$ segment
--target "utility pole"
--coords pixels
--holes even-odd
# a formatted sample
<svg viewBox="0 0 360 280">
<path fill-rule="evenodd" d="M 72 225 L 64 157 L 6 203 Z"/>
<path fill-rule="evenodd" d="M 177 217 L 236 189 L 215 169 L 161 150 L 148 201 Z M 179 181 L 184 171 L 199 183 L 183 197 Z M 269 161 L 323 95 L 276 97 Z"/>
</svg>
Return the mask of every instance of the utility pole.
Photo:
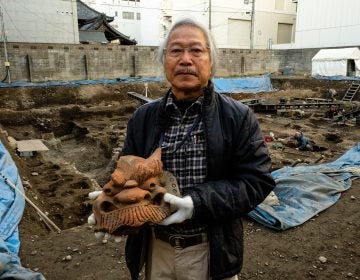
<svg viewBox="0 0 360 280">
<path fill-rule="evenodd" d="M 209 0 L 209 5 L 208 9 L 209 13 L 209 30 L 211 30 L 211 9 L 212 5 L 211 4 L 211 0 Z"/>
<path fill-rule="evenodd" d="M 0 12 L 1 24 L 2 32 L 1 30 L 2 35 L 1 36 L 3 39 L 4 48 L 5 58 L 5 63 L 4 61 L 6 71 L 6 75 L 5 79 L 8 78 L 8 82 L 11 83 L 10 70 L 10 64 L 8 60 L 8 57 L 6 43 L 7 37 L 6 39 L 5 27 L 4 23 L 3 14 L 0 6 Z"/>
<path fill-rule="evenodd" d="M 250 49 L 253 50 L 254 46 L 254 30 L 255 14 L 255 0 L 252 0 L 252 5 L 251 18 L 251 22 L 250 39 Z"/>
</svg>

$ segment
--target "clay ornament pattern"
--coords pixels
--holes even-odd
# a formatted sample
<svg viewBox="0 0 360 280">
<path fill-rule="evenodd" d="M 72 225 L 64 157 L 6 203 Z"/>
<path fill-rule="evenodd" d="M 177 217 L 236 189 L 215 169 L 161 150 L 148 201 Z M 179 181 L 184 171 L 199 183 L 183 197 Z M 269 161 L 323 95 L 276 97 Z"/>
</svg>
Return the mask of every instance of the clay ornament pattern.
<svg viewBox="0 0 360 280">
<path fill-rule="evenodd" d="M 93 203 L 93 211 L 96 220 L 95 231 L 101 231 L 120 236 L 136 233 L 144 223 L 157 224 L 171 214 L 171 210 L 168 204 L 164 202 L 163 197 L 166 192 L 179 196 L 180 194 L 176 178 L 169 172 L 163 170 L 163 165 L 161 161 L 161 149 L 158 147 L 150 157 L 146 159 L 131 155 L 123 156 L 118 159 L 116 168 L 112 174 L 109 182 L 104 185 L 103 190 Z"/>
</svg>

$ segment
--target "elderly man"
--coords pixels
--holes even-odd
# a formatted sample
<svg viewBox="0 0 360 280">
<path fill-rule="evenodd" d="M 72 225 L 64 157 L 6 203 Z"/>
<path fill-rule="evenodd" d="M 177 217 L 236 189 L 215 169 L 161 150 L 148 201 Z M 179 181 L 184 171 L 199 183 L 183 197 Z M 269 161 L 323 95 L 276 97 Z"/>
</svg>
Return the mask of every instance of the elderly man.
<svg viewBox="0 0 360 280">
<path fill-rule="evenodd" d="M 173 173 L 177 177 L 182 198 L 166 193 L 164 198 L 176 211 L 157 226 L 144 225 L 138 234 L 128 236 L 126 246 L 126 260 L 133 279 L 137 279 L 145 262 L 146 264 L 146 279 L 237 279 L 237 274 L 241 272 L 243 257 L 243 228 L 241 218 L 263 201 L 274 187 L 274 182 L 270 173 L 271 162 L 256 117 L 248 107 L 228 97 L 215 93 L 211 79 L 215 73 L 216 63 L 216 49 L 208 30 L 191 19 L 183 19 L 174 24 L 160 49 L 159 57 L 167 79 L 171 85 L 164 97 L 139 108 L 128 122 L 127 134 L 122 155 L 135 155 L 147 158 L 156 148 L 161 147 L 164 169 Z"/>
</svg>

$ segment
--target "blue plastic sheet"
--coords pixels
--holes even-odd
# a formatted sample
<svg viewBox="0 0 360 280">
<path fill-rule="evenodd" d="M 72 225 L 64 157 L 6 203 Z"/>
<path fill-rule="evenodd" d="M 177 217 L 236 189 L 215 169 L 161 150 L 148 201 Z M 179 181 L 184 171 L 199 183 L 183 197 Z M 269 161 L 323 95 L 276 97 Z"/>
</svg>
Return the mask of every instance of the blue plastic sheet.
<svg viewBox="0 0 360 280">
<path fill-rule="evenodd" d="M 321 80 L 349 80 L 360 81 L 360 77 L 355 77 L 339 76 L 325 76 L 316 75 L 312 76 L 313 78 Z"/>
<path fill-rule="evenodd" d="M 24 193 L 23 186 L 16 166 L 2 142 L 0 140 L 0 222 L 0 279 L 22 279 L 41 280 L 46 279 L 39 273 L 35 273 L 21 266 L 20 258 L 18 256 L 20 245 L 18 225 L 22 217 L 25 205 L 25 199 L 19 192 Z M 11 183 L 15 185 L 18 191 L 7 184 L 5 178 L 11 181 Z"/>
<path fill-rule="evenodd" d="M 221 93 L 253 93 L 268 92 L 272 92 L 273 88 L 271 83 L 270 74 L 266 74 L 266 75 L 250 77 L 236 78 L 215 78 L 212 80 L 214 84 L 216 92 Z"/>
<path fill-rule="evenodd" d="M 360 143 L 334 161 L 329 163 L 313 166 L 307 166 L 287 167 L 271 172 L 276 184 L 274 191 L 279 200 L 280 204 L 271 206 L 263 202 L 247 215 L 267 227 L 277 230 L 285 230 L 302 224 L 317 214 L 331 206 L 337 202 L 341 196 L 341 192 L 348 190 L 351 186 L 352 180 L 360 178 Z"/>
<path fill-rule="evenodd" d="M 271 83 L 270 74 L 265 74 L 267 75 L 260 76 L 237 78 L 213 78 L 212 80 L 215 86 L 215 90 L 219 93 L 251 93 L 270 92 L 274 90 Z M 4 83 L 0 83 L 0 87 L 36 87 L 59 86 L 76 86 L 83 85 L 106 84 L 131 83 L 161 82 L 165 80 L 158 78 L 129 77 L 123 77 L 113 80 L 106 79 L 100 80 L 90 80 L 68 81 L 54 81 L 38 83 L 24 82 Z"/>
<path fill-rule="evenodd" d="M 131 83 L 137 83 L 154 82 L 161 81 L 161 79 L 159 78 L 153 78 L 131 77 L 122 77 L 124 78 L 120 78 L 113 80 L 108 79 L 96 80 L 89 80 L 67 81 L 54 81 L 34 83 L 32 82 L 20 82 L 6 83 L 0 82 L 0 88 L 3 87 L 37 87 L 60 86 L 74 86 L 87 85 L 104 84 L 108 84 Z"/>
</svg>

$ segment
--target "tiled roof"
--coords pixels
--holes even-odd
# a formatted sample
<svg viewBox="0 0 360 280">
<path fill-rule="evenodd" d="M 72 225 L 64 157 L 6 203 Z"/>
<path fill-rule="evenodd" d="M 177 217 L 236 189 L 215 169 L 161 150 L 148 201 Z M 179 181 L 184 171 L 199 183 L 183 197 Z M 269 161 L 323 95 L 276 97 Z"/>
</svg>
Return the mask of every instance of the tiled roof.
<svg viewBox="0 0 360 280">
<path fill-rule="evenodd" d="M 89 6 L 83 2 L 79 0 L 77 0 L 77 6 L 78 20 L 90 20 L 99 17 L 106 17 L 106 19 L 108 22 L 112 22 L 114 19 L 114 17 L 110 17 L 105 15 L 105 14 L 99 12 Z"/>
<path fill-rule="evenodd" d="M 103 13 L 98 12 L 81 1 L 77 0 L 78 23 L 80 32 L 93 31 L 99 31 L 103 32 L 107 40 L 110 41 L 118 39 L 121 45 L 135 45 L 137 44 L 136 40 L 131 40 L 130 37 L 123 34 L 111 26 L 109 22 L 113 22 L 114 18 L 110 17 Z M 93 38 L 94 42 L 98 42 L 99 38 L 103 38 L 103 36 L 98 37 L 98 34 L 95 36 L 86 35 L 81 37 Z"/>
</svg>

